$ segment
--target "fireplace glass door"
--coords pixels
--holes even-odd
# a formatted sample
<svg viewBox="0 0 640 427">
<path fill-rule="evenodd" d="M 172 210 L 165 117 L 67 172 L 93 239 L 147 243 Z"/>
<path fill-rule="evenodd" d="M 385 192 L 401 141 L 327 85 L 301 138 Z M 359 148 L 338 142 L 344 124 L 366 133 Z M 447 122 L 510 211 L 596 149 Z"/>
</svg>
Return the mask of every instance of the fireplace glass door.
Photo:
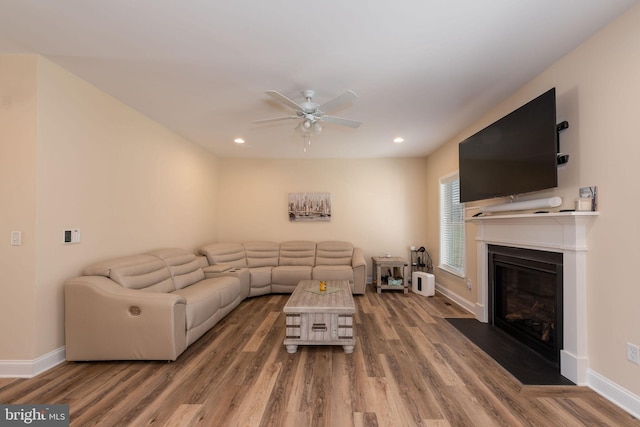
<svg viewBox="0 0 640 427">
<path fill-rule="evenodd" d="M 546 358 L 555 365 L 559 365 L 559 352 L 562 347 L 562 254 L 550 252 L 490 245 L 489 247 L 490 319 L 492 323 Z"/>
</svg>

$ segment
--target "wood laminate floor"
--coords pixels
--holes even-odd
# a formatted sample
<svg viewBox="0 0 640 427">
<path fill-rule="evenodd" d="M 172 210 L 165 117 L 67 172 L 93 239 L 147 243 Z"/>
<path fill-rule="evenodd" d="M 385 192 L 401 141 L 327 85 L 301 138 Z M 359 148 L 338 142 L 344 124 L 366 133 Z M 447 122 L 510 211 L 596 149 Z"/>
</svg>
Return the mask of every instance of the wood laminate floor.
<svg viewBox="0 0 640 427">
<path fill-rule="evenodd" d="M 71 425 L 80 426 L 401 426 L 640 426 L 640 422 L 588 388 L 573 386 L 545 386 L 525 387 L 447 322 L 444 317 L 471 317 L 439 294 L 431 298 L 391 291 L 377 294 L 369 287 L 365 295 L 356 297 L 355 327 L 357 342 L 353 354 L 346 355 L 341 347 L 325 346 L 299 347 L 297 354 L 288 354 L 284 346 L 284 317 L 282 309 L 289 295 L 270 295 L 248 299 L 183 353 L 176 362 L 67 362 L 31 379 L 0 379 L 0 403 L 23 403 L 70 404 Z"/>
</svg>

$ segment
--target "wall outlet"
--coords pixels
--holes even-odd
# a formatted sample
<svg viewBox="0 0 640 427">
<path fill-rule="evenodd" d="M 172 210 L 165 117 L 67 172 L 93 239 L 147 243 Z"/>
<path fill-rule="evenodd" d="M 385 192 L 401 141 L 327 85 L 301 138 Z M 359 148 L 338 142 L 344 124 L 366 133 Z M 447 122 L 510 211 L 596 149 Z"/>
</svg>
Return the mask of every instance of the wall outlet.
<svg viewBox="0 0 640 427">
<path fill-rule="evenodd" d="M 466 281 L 466 285 L 467 289 L 471 290 L 472 288 L 472 283 L 470 279 L 467 279 Z"/>
<path fill-rule="evenodd" d="M 640 365 L 640 347 L 631 343 L 627 342 L 627 359 L 632 362 Z"/>
</svg>

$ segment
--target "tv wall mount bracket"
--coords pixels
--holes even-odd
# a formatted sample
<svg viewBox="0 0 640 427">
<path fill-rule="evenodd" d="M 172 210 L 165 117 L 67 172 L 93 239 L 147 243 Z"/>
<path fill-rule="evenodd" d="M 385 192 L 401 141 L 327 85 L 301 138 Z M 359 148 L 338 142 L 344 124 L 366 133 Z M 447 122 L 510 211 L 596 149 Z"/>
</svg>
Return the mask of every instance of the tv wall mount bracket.
<svg viewBox="0 0 640 427">
<path fill-rule="evenodd" d="M 569 155 L 560 152 L 560 132 L 570 127 L 568 121 L 564 121 L 556 125 L 557 139 L 557 165 L 563 165 L 569 162 Z"/>
</svg>

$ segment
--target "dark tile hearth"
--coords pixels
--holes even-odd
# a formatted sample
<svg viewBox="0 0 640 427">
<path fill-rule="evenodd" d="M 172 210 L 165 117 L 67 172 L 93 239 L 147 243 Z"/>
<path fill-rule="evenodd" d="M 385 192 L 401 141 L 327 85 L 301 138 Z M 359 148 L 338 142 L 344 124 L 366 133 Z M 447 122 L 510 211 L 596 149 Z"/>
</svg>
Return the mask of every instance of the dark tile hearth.
<svg viewBox="0 0 640 427">
<path fill-rule="evenodd" d="M 446 320 L 491 357 L 515 377 L 524 385 L 575 385 L 569 380 L 561 375 L 558 368 L 533 351 L 492 325 L 480 322 L 476 319 L 466 318 L 447 318 Z"/>
</svg>

